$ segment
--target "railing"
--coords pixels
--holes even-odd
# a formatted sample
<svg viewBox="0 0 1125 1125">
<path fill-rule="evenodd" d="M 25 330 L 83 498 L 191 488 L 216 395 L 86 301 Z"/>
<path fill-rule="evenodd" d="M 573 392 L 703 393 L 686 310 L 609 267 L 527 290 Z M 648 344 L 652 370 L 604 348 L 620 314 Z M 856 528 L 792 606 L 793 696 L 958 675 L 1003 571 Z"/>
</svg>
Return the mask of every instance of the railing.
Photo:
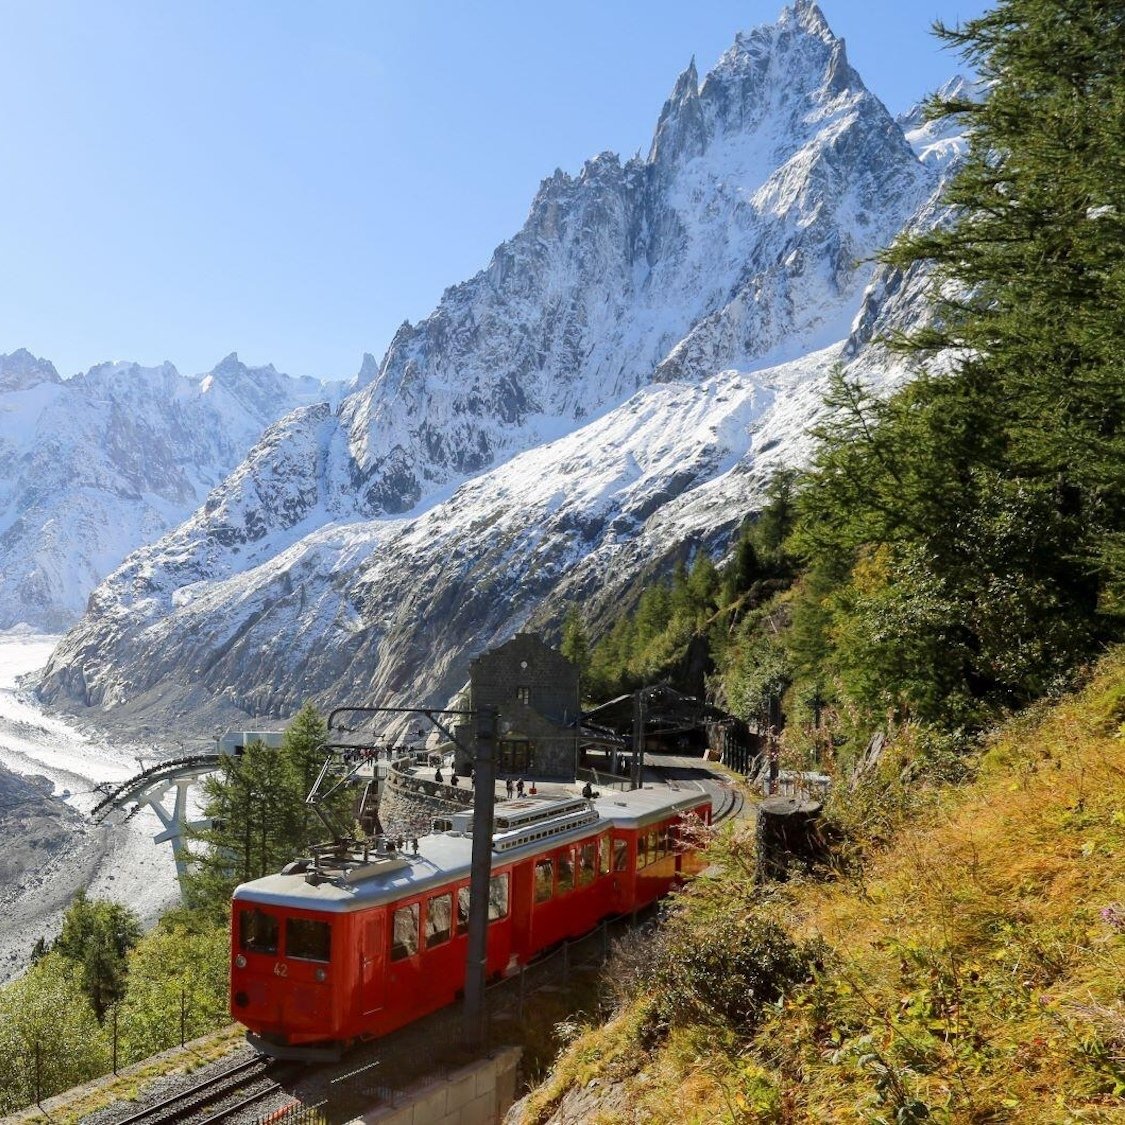
<svg viewBox="0 0 1125 1125">
<path fill-rule="evenodd" d="M 473 786 L 466 780 L 466 784 L 456 786 L 419 777 L 404 772 L 400 767 L 403 759 L 391 763 L 391 772 L 388 778 L 393 787 L 402 791 L 437 799 L 463 807 L 471 807 L 473 803 Z"/>
<path fill-rule="evenodd" d="M 568 986 L 572 972 L 587 971 L 604 963 L 610 952 L 612 937 L 632 929 L 629 918 L 606 922 L 586 936 L 563 943 L 553 951 L 486 989 L 486 1020 L 482 1045 L 477 1052 L 467 1053 L 463 1046 L 462 1006 L 454 1005 L 403 1029 L 368 1050 L 376 1057 L 362 1056 L 349 1072 L 330 1080 L 326 1095 L 314 1105 L 297 1104 L 259 1120 L 261 1125 L 334 1125 L 354 1119 L 381 1106 L 397 1107 L 405 1098 L 423 1094 L 428 1087 L 446 1080 L 453 1071 L 485 1057 L 513 1040 L 513 1028 L 522 1025 L 525 1006 L 537 990 Z"/>
<path fill-rule="evenodd" d="M 585 768 L 578 768 L 575 773 L 578 781 L 589 781 L 597 788 L 605 789 L 626 790 L 630 789 L 633 781 L 629 777 L 608 772 Z"/>
<path fill-rule="evenodd" d="M 163 761 L 153 765 L 114 787 L 91 811 L 91 817 L 96 820 L 105 815 L 117 803 L 127 798 L 130 793 L 138 787 L 151 781 L 174 777 L 181 772 L 210 768 L 217 769 L 223 755 L 208 753 L 187 756 Z"/>
</svg>

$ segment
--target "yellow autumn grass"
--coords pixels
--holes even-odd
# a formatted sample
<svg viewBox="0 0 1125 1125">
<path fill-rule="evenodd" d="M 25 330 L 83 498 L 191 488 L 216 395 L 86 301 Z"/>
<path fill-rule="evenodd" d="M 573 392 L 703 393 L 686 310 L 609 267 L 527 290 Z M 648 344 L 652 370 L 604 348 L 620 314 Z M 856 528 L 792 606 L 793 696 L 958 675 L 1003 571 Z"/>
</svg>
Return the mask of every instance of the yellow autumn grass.
<svg viewBox="0 0 1125 1125">
<path fill-rule="evenodd" d="M 795 1032 L 793 1050 L 779 1061 L 779 1083 L 807 1119 L 848 1121 L 923 1114 L 951 1120 L 1120 1120 L 1125 1114 L 1125 940 L 1113 913 L 1125 900 L 1125 656 L 1119 652 L 1106 660 L 1085 692 L 1013 724 L 991 742 L 973 785 L 945 791 L 920 822 L 906 829 L 870 866 L 863 896 L 838 884 L 805 887 L 796 901 L 797 929 L 822 935 L 835 953 L 825 977 L 772 1021 L 774 1032 Z M 818 1002 L 830 1004 L 827 1020 L 814 1009 Z"/>
<path fill-rule="evenodd" d="M 821 937 L 828 947 L 817 977 L 784 997 L 749 1040 L 681 1027 L 650 1052 L 629 1038 L 640 1008 L 582 1039 L 560 1067 L 532 1119 L 545 1121 L 567 1090 L 596 1076 L 598 1057 L 613 1058 L 612 1078 L 629 1086 L 632 1109 L 599 1115 L 599 1120 L 661 1122 L 1016 1122 L 1125 1121 L 1125 713 L 1125 648 L 1108 655 L 1081 693 L 1012 722 L 989 742 L 973 783 L 941 790 L 866 863 L 862 879 L 792 886 L 776 909 L 796 938 Z"/>
</svg>

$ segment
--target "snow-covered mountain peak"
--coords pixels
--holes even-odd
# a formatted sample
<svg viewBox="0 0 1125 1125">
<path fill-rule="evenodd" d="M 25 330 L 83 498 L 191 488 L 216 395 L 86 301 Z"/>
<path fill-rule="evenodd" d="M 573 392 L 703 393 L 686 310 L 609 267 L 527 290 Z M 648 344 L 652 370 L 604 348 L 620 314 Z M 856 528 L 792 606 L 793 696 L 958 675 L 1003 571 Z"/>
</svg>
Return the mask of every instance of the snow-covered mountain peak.
<svg viewBox="0 0 1125 1125">
<path fill-rule="evenodd" d="M 60 383 L 61 379 L 52 363 L 44 359 L 35 356 L 26 349 L 21 347 L 11 353 L 0 355 L 0 393 L 11 391 L 25 390 L 42 383 Z"/>
<path fill-rule="evenodd" d="M 877 103 L 848 62 L 844 40 L 834 35 L 816 4 L 800 4 L 783 10 L 778 22 L 739 34 L 704 81 L 701 97 L 708 111 L 708 126 L 713 130 L 743 132 L 749 126 L 771 125 L 782 133 L 791 122 L 849 99 L 864 99 Z"/>
<path fill-rule="evenodd" d="M 778 22 L 783 27 L 790 23 L 794 23 L 810 34 L 816 35 L 828 42 L 835 39 L 820 7 L 812 0 L 795 0 L 792 6 L 784 8 Z"/>
<path fill-rule="evenodd" d="M 952 102 L 979 102 L 985 94 L 985 85 L 977 80 L 958 74 L 947 80 L 933 95 L 915 104 L 895 119 L 920 161 L 935 174 L 941 175 L 964 154 L 967 144 L 964 127 L 961 123 L 947 118 L 928 120 L 928 107 L 931 101 Z"/>
<path fill-rule="evenodd" d="M 555 620 L 564 598 L 619 603 L 636 577 L 703 543 L 718 550 L 757 501 L 771 469 L 802 460 L 826 374 L 841 361 L 879 388 L 905 376 L 872 357 L 871 339 L 921 310 L 922 278 L 898 276 L 871 260 L 908 222 L 933 221 L 936 177 L 923 166 L 883 104 L 867 90 L 815 3 L 798 0 L 773 24 L 740 35 L 701 82 L 693 61 L 677 80 L 657 119 L 648 158 L 600 153 L 574 174 L 559 169 L 540 184 L 523 227 L 495 249 L 486 270 L 446 290 L 436 308 L 420 322 L 402 324 L 379 364 L 368 355 L 339 410 L 308 404 L 272 426 L 188 521 L 128 559 L 94 592 L 86 618 L 62 643 L 43 682 L 47 696 L 142 715 L 172 710 L 199 720 L 228 706 L 245 714 L 282 714 L 310 695 L 326 701 L 341 690 L 379 700 L 443 703 L 463 680 L 468 659 L 536 619 Z"/>
<path fill-rule="evenodd" d="M 599 153 L 575 175 L 557 169 L 537 191 L 524 228 L 496 249 L 486 270 L 445 292 L 437 308 L 420 323 L 401 327 L 374 375 L 367 364 L 339 415 L 346 433 L 345 474 L 330 490 L 338 497 L 354 494 L 353 509 L 359 516 L 408 512 L 464 475 L 481 471 L 543 438 L 536 418 L 575 421 L 596 416 L 653 379 L 700 378 L 718 363 L 753 367 L 817 323 L 836 322 L 841 312 L 823 306 L 854 297 L 864 282 L 855 263 L 875 252 L 918 205 L 928 180 L 884 107 L 866 90 L 815 4 L 799 3 L 785 10 L 777 23 L 741 35 L 701 83 L 693 61 L 678 78 L 657 122 L 647 161 Z"/>
<path fill-rule="evenodd" d="M 168 361 L 155 366 L 146 366 L 130 361 L 114 360 L 96 364 L 84 373 L 75 376 L 71 383 L 84 385 L 90 393 L 103 402 L 117 402 L 127 406 L 132 400 L 142 401 L 152 394 L 161 395 L 169 392 L 180 381 L 181 377 L 176 367 Z"/>
<path fill-rule="evenodd" d="M 312 379 L 292 379 L 269 367 L 248 368 L 230 355 L 205 377 L 185 377 L 169 362 L 151 368 L 127 361 L 104 362 L 63 382 L 52 365 L 21 350 L 0 359 L 0 629 L 25 621 L 47 631 L 67 627 L 81 615 L 92 588 L 130 552 L 182 522 L 238 463 L 266 426 L 301 405 L 333 398 L 338 392 Z"/>
</svg>

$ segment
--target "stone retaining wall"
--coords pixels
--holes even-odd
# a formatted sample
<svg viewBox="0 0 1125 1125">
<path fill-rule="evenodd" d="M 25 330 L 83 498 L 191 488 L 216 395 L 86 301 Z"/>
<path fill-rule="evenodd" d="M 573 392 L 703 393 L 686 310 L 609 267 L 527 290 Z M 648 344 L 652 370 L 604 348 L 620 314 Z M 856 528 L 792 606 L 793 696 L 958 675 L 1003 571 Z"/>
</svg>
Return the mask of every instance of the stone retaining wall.
<svg viewBox="0 0 1125 1125">
<path fill-rule="evenodd" d="M 519 1047 L 500 1049 L 493 1057 L 466 1066 L 435 1082 L 421 1083 L 398 1094 L 393 1105 L 383 1105 L 355 1119 L 354 1125 L 360 1122 L 381 1125 L 495 1125 L 514 1102 L 518 1067 L 522 1052 Z"/>
<path fill-rule="evenodd" d="M 432 818 L 472 807 L 472 790 L 467 780 L 457 787 L 407 773 L 398 768 L 399 763 L 393 763 L 380 796 L 379 815 L 384 832 L 392 836 L 417 836 L 430 832 Z"/>
</svg>

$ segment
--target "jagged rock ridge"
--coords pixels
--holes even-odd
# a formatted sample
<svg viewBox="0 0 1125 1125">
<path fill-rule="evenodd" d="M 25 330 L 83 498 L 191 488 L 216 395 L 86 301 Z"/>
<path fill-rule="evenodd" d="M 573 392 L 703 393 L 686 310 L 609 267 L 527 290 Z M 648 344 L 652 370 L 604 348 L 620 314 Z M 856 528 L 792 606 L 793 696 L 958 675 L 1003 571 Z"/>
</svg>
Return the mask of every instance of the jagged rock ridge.
<svg viewBox="0 0 1125 1125">
<path fill-rule="evenodd" d="M 155 539 L 188 516 L 240 461 L 264 427 L 303 402 L 324 398 L 334 390 L 312 379 L 294 379 L 267 367 L 247 367 L 232 353 L 206 375 L 186 379 L 169 363 L 150 369 L 131 363 L 107 363 L 63 381 L 52 364 L 22 349 L 0 358 L 0 630 L 24 623 L 50 631 L 63 629 L 80 619 L 92 589 L 134 549 Z"/>
<path fill-rule="evenodd" d="M 550 619 L 566 596 L 611 600 L 637 573 L 691 544 L 720 547 L 754 503 L 770 470 L 802 459 L 827 371 L 841 361 L 887 386 L 904 373 L 874 356 L 871 338 L 902 314 L 901 298 L 918 287 L 872 265 L 871 255 L 929 207 L 942 170 L 919 161 L 900 128 L 862 83 L 816 5 L 802 0 L 771 25 L 740 36 L 700 84 L 693 64 L 675 83 L 645 160 L 600 155 L 573 177 L 559 171 L 543 183 L 521 232 L 497 249 L 487 270 L 447 292 L 430 318 L 401 328 L 380 364 L 369 362 L 337 413 L 308 407 L 275 426 L 187 523 L 134 555 L 95 592 L 87 616 L 59 647 L 41 685 L 47 698 L 136 717 L 179 712 L 202 724 L 221 714 L 286 714 L 307 697 L 442 703 L 461 685 L 469 657 L 532 621 Z"/>
</svg>

